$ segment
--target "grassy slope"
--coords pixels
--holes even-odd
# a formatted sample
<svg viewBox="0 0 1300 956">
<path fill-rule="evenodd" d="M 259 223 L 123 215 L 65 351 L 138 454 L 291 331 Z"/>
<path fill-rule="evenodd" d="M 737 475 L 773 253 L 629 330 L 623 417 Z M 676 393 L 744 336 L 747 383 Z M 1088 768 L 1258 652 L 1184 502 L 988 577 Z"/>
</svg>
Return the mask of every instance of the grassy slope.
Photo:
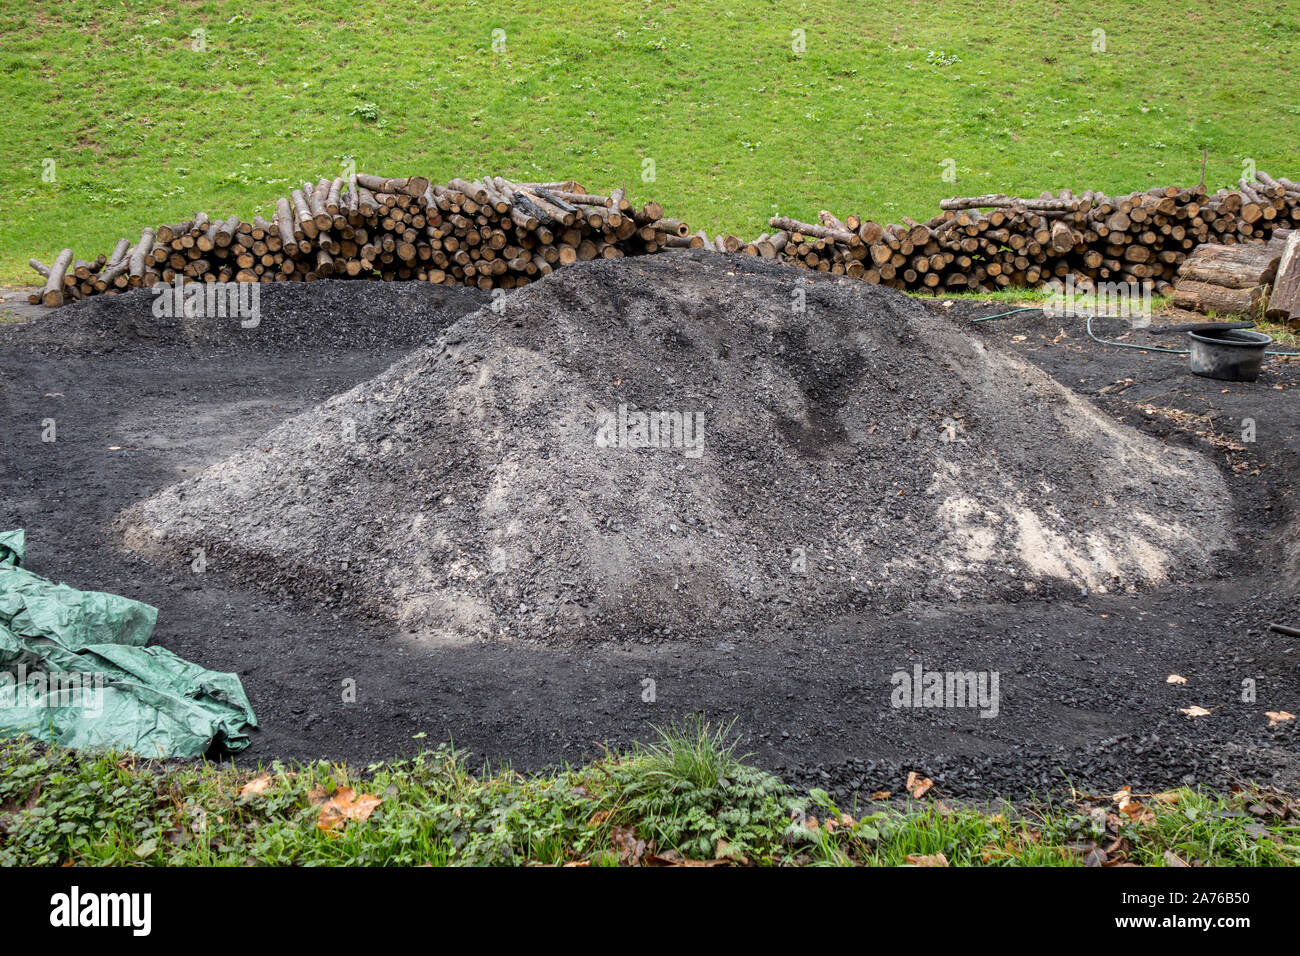
<svg viewBox="0 0 1300 956">
<path fill-rule="evenodd" d="M 827 0 L 814 4 L 705 0 L 673 5 L 617 0 L 516 5 L 442 0 L 415 6 L 360 0 L 246 0 L 242 3 L 68 0 L 57 5 L 15 0 L 0 7 L 5 124 L 0 130 L 0 282 L 32 281 L 26 257 L 50 258 L 65 244 L 87 259 L 143 226 L 179 220 L 198 209 L 251 216 L 301 178 L 333 173 L 348 155 L 364 170 L 393 175 L 416 172 L 439 178 L 490 171 L 522 178 L 574 177 L 593 187 L 623 181 L 699 225 L 753 235 L 773 212 L 808 216 L 820 208 L 867 212 L 880 219 L 927 215 L 945 195 L 1001 190 L 1029 193 L 1065 185 L 1114 191 L 1197 179 L 1201 146 L 1211 151 L 1207 182 L 1216 187 L 1236 180 L 1243 157 L 1293 177 L 1300 105 L 1292 54 L 1300 43 L 1300 12 L 1263 1 L 1190 0 L 1143 5 L 1104 0 L 902 3 Z M 806 54 L 790 50 L 794 28 L 807 30 Z M 656 162 L 657 183 L 638 181 L 646 157 Z M 1092 53 L 1094 29 L 1107 31 L 1107 53 Z M 491 51 L 492 29 L 506 30 L 506 52 Z M 190 33 L 205 28 L 207 52 L 192 51 Z M 955 160 L 957 184 L 942 181 L 941 162 Z M 45 158 L 56 160 L 57 182 L 40 179 Z"/>
</svg>

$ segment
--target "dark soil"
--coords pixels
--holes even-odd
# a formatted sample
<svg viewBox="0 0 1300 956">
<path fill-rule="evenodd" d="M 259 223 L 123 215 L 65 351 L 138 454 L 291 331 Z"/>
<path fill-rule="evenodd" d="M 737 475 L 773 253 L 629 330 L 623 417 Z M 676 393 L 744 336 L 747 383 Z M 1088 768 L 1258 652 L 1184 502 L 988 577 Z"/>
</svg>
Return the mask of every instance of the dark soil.
<svg viewBox="0 0 1300 956">
<path fill-rule="evenodd" d="M 1248 778 L 1294 786 L 1300 775 L 1295 721 L 1270 727 L 1264 711 L 1300 712 L 1300 641 L 1267 631 L 1269 621 L 1300 623 L 1295 577 L 1293 482 L 1300 439 L 1300 415 L 1289 392 L 1300 385 L 1298 368 L 1271 359 L 1258 383 L 1235 385 L 1194 378 L 1180 358 L 1105 347 L 1088 340 L 1079 325 L 1029 313 L 968 328 L 969 336 L 1036 366 L 1113 417 L 1166 442 L 1177 457 L 1190 450 L 1214 462 L 1222 478 L 1166 490 L 1213 513 L 1220 480 L 1229 488 L 1239 548 L 1160 588 L 1106 594 L 1069 588 L 957 597 L 920 595 L 897 609 L 842 613 L 817 628 L 768 628 L 761 635 L 551 646 L 507 640 L 425 648 L 383 618 L 251 583 L 213 563 L 202 575 L 180 560 L 162 568 L 124 552 L 111 524 L 119 512 L 257 442 L 269 428 L 373 377 L 486 298 L 456 290 L 329 282 L 267 290 L 261 336 L 186 330 L 146 338 L 149 297 L 139 296 L 139 323 L 120 323 L 125 301 L 89 300 L 4 335 L 0 357 L 5 443 L 0 454 L 0 523 L 28 529 L 31 568 L 78 586 L 128 594 L 161 608 L 155 641 L 206 667 L 239 672 L 263 726 L 241 761 L 324 756 L 366 764 L 451 738 L 480 757 L 530 770 L 650 736 L 649 727 L 691 712 L 731 720 L 758 763 L 800 782 L 841 793 L 900 789 L 907 770 L 921 770 L 951 797 L 1012 796 L 1076 786 L 1100 791 Z M 997 718 L 983 720 L 976 710 L 891 708 L 890 674 L 919 662 L 929 669 L 998 671 L 1002 698 Z M 1257 441 L 1229 451 L 1242 417 L 1256 420 Z M 39 440 L 45 418 L 57 420 L 58 441 Z M 1210 716 L 1189 720 L 1178 707 L 1215 708 Z M 1246 680 L 1255 681 L 1256 701 L 1242 702 Z M 356 703 L 343 702 L 347 681 L 355 681 Z M 742 273 L 752 262 L 721 258 Z M 962 305 L 957 315 L 996 311 Z"/>
</svg>

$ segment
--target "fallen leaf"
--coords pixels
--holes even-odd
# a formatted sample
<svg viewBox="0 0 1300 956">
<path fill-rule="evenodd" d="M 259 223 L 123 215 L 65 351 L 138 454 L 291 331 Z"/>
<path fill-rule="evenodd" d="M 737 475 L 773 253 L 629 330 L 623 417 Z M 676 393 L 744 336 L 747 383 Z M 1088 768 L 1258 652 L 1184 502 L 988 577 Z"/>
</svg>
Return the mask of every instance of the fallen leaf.
<svg viewBox="0 0 1300 956">
<path fill-rule="evenodd" d="M 745 855 L 732 850 L 730 844 L 725 839 L 718 839 L 715 848 L 715 859 L 722 860 L 731 860 L 742 865 L 749 865 L 749 860 Z"/>
<path fill-rule="evenodd" d="M 1296 719 L 1295 715 L 1285 711 L 1273 711 L 1271 712 L 1266 712 L 1265 716 L 1268 717 L 1271 726 L 1284 722 Z"/>
<path fill-rule="evenodd" d="M 611 832 L 611 840 L 613 845 L 619 852 L 620 862 L 624 865 L 639 866 L 646 851 L 647 845 L 645 840 L 636 838 L 634 830 L 630 825 L 626 827 L 614 827 Z"/>
<path fill-rule="evenodd" d="M 1188 680 L 1184 677 L 1176 674 L 1170 674 L 1166 679 L 1166 683 L 1171 684 L 1186 684 Z"/>
<path fill-rule="evenodd" d="M 906 783 L 906 788 L 912 797 L 919 800 L 925 796 L 934 785 L 934 781 L 927 777 L 922 777 L 916 771 L 909 772 Z"/>
<path fill-rule="evenodd" d="M 264 772 L 241 787 L 238 792 L 237 796 L 240 803 L 245 803 L 265 792 L 270 786 L 272 781 L 270 775 Z"/>
<path fill-rule="evenodd" d="M 1148 823 L 1154 821 L 1155 817 L 1153 813 L 1142 804 L 1134 800 L 1130 800 L 1120 808 L 1122 813 L 1129 817 L 1131 822 Z"/>
<path fill-rule="evenodd" d="M 377 796 L 369 794 L 356 795 L 351 788 L 343 786 L 337 788 L 327 802 L 322 805 L 318 821 L 318 829 L 327 832 L 336 831 L 346 825 L 349 820 L 365 821 L 383 801 Z"/>
<path fill-rule="evenodd" d="M 1179 867 L 1186 868 L 1190 865 L 1170 849 L 1164 852 L 1164 859 L 1167 866 L 1174 867 Z"/>
<path fill-rule="evenodd" d="M 309 802 L 313 805 L 318 806 L 326 802 L 329 798 L 329 793 L 322 785 L 318 784 L 310 789 L 307 795 Z"/>
<path fill-rule="evenodd" d="M 887 790 L 880 790 L 872 793 L 871 796 L 871 800 L 876 801 L 883 801 L 888 800 L 892 797 L 892 792 Z"/>
<path fill-rule="evenodd" d="M 929 855 L 908 855 L 905 862 L 909 865 L 923 867 L 948 867 L 949 863 L 943 852 Z"/>
<path fill-rule="evenodd" d="M 1187 708 L 1179 708 L 1180 711 L 1190 718 L 1200 717 L 1209 715 L 1211 711 L 1199 706 L 1194 705 Z"/>
</svg>

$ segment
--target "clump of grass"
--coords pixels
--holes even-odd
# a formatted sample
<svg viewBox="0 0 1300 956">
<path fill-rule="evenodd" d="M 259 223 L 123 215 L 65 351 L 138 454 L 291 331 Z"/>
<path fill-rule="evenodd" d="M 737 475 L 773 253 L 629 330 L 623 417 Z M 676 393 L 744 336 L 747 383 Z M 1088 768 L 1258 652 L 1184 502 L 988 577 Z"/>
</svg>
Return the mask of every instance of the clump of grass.
<svg viewBox="0 0 1300 956">
<path fill-rule="evenodd" d="M 618 819 L 638 822 L 641 834 L 659 847 L 677 849 L 691 857 L 748 859 L 752 854 L 770 859 L 780 846 L 779 837 L 790 819 L 793 796 L 781 779 L 750 766 L 735 753 L 738 745 L 733 722 L 715 726 L 698 716 L 657 730 L 657 742 L 637 747 L 623 759 L 610 764 L 607 785 L 602 789 L 611 795 L 608 808 Z"/>
<path fill-rule="evenodd" d="M 738 741 L 733 733 L 734 721 L 714 728 L 698 714 L 681 723 L 655 729 L 659 741 L 635 750 L 632 762 L 649 783 L 674 791 L 686 787 L 706 790 L 724 786 L 740 775 L 744 768 L 743 759 L 734 756 Z"/>
</svg>

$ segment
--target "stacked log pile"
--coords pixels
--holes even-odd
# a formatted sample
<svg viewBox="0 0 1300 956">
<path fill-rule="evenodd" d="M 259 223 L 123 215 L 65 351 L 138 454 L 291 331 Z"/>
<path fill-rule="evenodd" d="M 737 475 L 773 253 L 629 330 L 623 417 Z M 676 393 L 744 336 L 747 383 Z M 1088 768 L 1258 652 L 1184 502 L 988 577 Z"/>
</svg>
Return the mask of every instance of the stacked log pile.
<svg viewBox="0 0 1300 956">
<path fill-rule="evenodd" d="M 1091 190 L 1077 196 L 1068 190 L 1031 199 L 994 195 L 948 199 L 940 203 L 941 213 L 925 222 L 904 218 L 902 224 L 881 225 L 854 215 L 841 219 L 823 210 L 814 224 L 776 216 L 769 223 L 777 231 L 737 245 L 739 251 L 780 259 L 798 266 L 852 276 L 906 290 L 931 292 L 990 291 L 1007 287 L 1035 288 L 1074 275 L 1077 287 L 1084 290 L 1098 282 L 1151 283 L 1158 294 L 1169 294 L 1183 261 L 1202 243 L 1231 245 L 1269 240 L 1277 231 L 1300 225 L 1300 184 L 1258 173 L 1254 181 L 1240 180 L 1237 189 L 1208 194 L 1205 187 L 1161 187 L 1114 198 Z"/>
<path fill-rule="evenodd" d="M 1209 194 L 1205 187 L 1159 187 L 1114 198 L 1091 190 L 1076 196 L 1069 189 L 1031 199 L 992 195 L 944 199 L 939 216 L 888 225 L 822 210 L 815 223 L 774 216 L 769 231 L 752 240 L 695 232 L 652 201 L 634 209 L 621 188 L 594 195 L 573 181 L 518 183 L 492 176 L 437 185 L 422 177 L 391 179 L 360 174 L 308 183 L 278 200 L 271 220 L 211 219 L 202 211 L 186 222 L 144 229 L 134 243 L 122 238 L 111 252 L 83 261 L 65 248 L 50 266 L 31 260 L 46 286 L 31 299 L 52 306 L 84 296 L 172 282 L 178 276 L 200 282 L 265 282 L 344 278 L 416 280 L 510 290 L 575 261 L 697 248 L 752 255 L 913 291 L 936 293 L 1039 287 L 1072 276 L 1080 292 L 1100 282 L 1151 284 L 1158 294 L 1175 293 L 1175 280 L 1201 308 L 1259 309 L 1273 276 L 1254 264 L 1257 253 L 1248 250 L 1207 252 L 1182 273 L 1194 249 L 1266 242 L 1300 224 L 1300 184 L 1260 172 L 1232 189 Z M 1271 311 L 1300 319 L 1300 253 L 1293 253 L 1279 273 Z M 1243 272 L 1226 285 L 1197 278 L 1194 273 L 1235 260 Z"/>
<path fill-rule="evenodd" d="M 201 282 L 260 282 L 347 278 L 416 280 L 510 290 L 575 261 L 654 253 L 671 237 L 690 235 L 685 222 L 663 218 L 662 206 L 652 201 L 635 210 L 622 188 L 591 195 L 575 182 L 517 183 L 495 176 L 472 181 L 456 178 L 441 186 L 419 176 L 395 179 L 359 174 L 307 183 L 278 200 L 272 219 L 211 218 L 201 211 L 185 222 L 144 229 L 134 244 L 121 238 L 112 252 L 90 261 L 74 260 L 72 249 L 64 249 L 50 267 L 31 259 L 30 264 L 47 282 L 30 300 L 54 307 L 72 299 L 171 282 L 178 276 Z"/>
</svg>

